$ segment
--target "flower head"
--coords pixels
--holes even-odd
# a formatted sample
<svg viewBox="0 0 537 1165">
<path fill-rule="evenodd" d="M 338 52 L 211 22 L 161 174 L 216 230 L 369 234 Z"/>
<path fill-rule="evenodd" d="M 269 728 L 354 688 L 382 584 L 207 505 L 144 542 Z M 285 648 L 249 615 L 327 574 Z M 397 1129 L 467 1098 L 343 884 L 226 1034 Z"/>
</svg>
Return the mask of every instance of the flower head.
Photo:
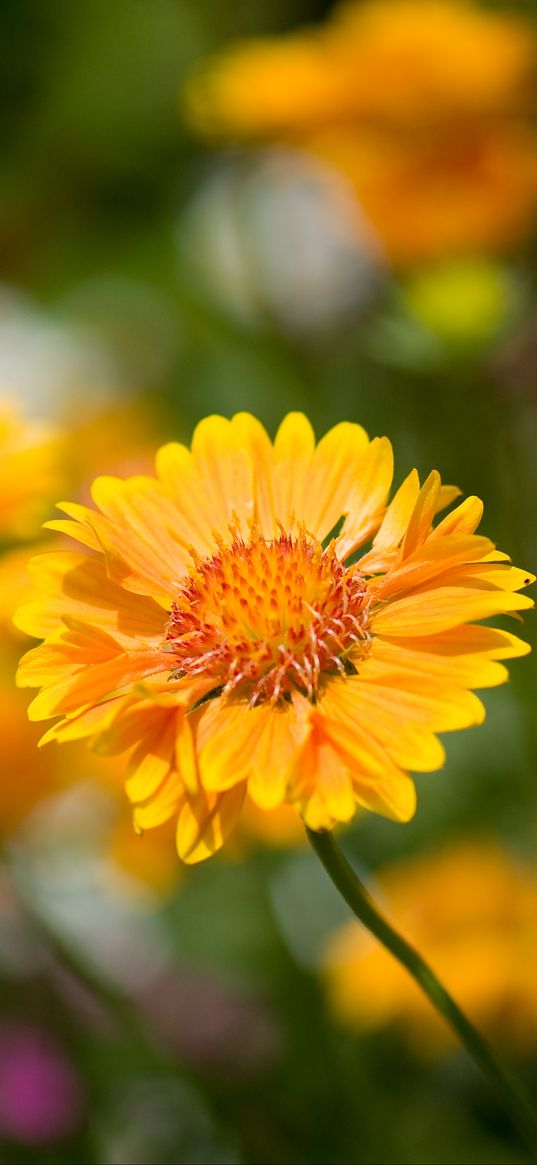
<svg viewBox="0 0 537 1165">
<path fill-rule="evenodd" d="M 129 752 L 127 787 L 139 831 L 177 816 L 177 851 L 185 861 L 198 861 L 218 849 L 236 822 L 246 793 L 264 811 L 290 802 L 313 830 L 350 820 L 358 805 L 405 821 L 415 812 L 415 788 L 408 771 L 430 771 L 442 766 L 444 755 L 437 733 L 480 723 L 485 709 L 471 689 L 502 683 L 508 676 L 501 659 L 524 654 L 529 648 L 511 633 L 475 623 L 488 616 L 533 606 L 519 590 L 533 580 L 475 532 L 483 510 L 478 498 L 469 498 L 435 525 L 436 514 L 455 499 L 459 491 L 442 485 L 435 471 L 422 486 L 413 470 L 388 504 L 393 471 L 392 448 L 386 437 L 370 441 L 360 425 L 338 424 L 316 445 L 309 422 L 302 414 L 289 414 L 272 444 L 262 426 L 248 413 L 232 418 L 210 417 L 197 426 L 191 450 L 173 442 L 157 454 L 156 477 L 98 478 L 91 490 L 95 508 L 65 503 L 61 507 L 69 516 L 50 525 L 82 542 L 83 552 L 43 554 L 34 560 L 34 573 L 44 597 L 19 609 L 17 625 L 44 640 L 21 661 L 19 683 L 43 688 L 29 708 L 32 720 L 62 717 L 42 739 L 70 740 L 88 737 L 101 752 Z"/>
<path fill-rule="evenodd" d="M 224 695 L 233 693 L 247 695 L 252 707 L 269 700 L 272 704 L 291 697 L 294 690 L 302 691 L 312 701 L 316 696 L 324 675 L 338 670 L 344 675 L 346 662 L 355 669 L 361 644 L 365 656 L 369 639 L 367 624 L 368 593 L 360 570 L 346 567 L 337 556 L 333 545 L 326 549 L 304 529 L 295 535 L 283 532 L 269 540 L 252 524 L 247 542 L 239 532 L 228 547 L 223 541 L 216 554 L 196 564 L 195 570 L 181 583 L 177 599 L 173 602 L 167 635 L 168 646 L 179 676 L 211 676 Z"/>
<path fill-rule="evenodd" d="M 283 38 L 263 38 L 233 47 L 195 71 L 184 96 L 187 117 L 198 132 L 217 141 L 282 141 L 321 158 L 346 177 L 393 261 L 407 263 L 461 251 L 497 248 L 511 244 L 532 227 L 537 197 L 537 142 L 530 116 L 534 107 L 537 43 L 531 25 L 511 14 L 486 11 L 465 0 L 370 0 L 338 4 L 325 26 L 300 31 Z"/>
</svg>

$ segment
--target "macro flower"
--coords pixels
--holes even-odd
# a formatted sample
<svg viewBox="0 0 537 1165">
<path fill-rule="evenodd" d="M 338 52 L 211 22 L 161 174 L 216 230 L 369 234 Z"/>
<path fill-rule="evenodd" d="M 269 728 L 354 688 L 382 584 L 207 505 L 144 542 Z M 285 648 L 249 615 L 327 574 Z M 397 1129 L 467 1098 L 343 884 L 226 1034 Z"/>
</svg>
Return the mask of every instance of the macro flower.
<svg viewBox="0 0 537 1165">
<path fill-rule="evenodd" d="M 535 104 L 537 41 L 531 24 L 509 13 L 491 12 L 463 0 L 368 0 L 337 5 L 326 24 L 277 38 L 257 38 L 232 47 L 197 68 L 186 87 L 184 104 L 187 120 L 199 134 L 216 142 L 280 142 L 319 157 L 345 176 L 394 264 L 406 264 L 464 251 L 498 249 L 512 244 L 533 227 L 537 193 L 537 139 L 532 121 Z"/>
<path fill-rule="evenodd" d="M 32 569 L 43 596 L 18 610 L 18 628 L 44 640 L 21 660 L 18 683 L 42 688 L 28 709 L 32 720 L 60 718 L 44 735 L 43 742 L 88 738 L 99 752 L 130 752 L 126 785 L 138 831 L 177 817 L 177 853 L 187 863 L 202 860 L 220 847 L 238 819 L 246 793 L 264 811 L 290 802 L 313 831 L 351 820 L 358 806 L 405 822 L 414 814 L 416 795 L 410 772 L 432 771 L 442 766 L 445 752 L 437 734 L 481 723 L 485 708 L 471 689 L 501 684 L 508 676 L 502 659 L 524 654 L 529 647 L 513 634 L 475 621 L 532 607 L 532 600 L 519 591 L 533 580 L 475 532 L 483 512 L 480 500 L 470 496 L 435 525 L 435 517 L 460 494 L 433 471 L 421 487 L 414 469 L 389 501 L 394 457 L 387 437 L 370 440 L 359 424 L 339 423 L 318 443 L 304 414 L 288 414 L 272 443 L 259 421 L 244 412 L 231 420 L 210 416 L 196 427 L 191 448 L 172 442 L 158 451 L 155 476 L 99 477 L 91 488 L 94 507 L 62 502 L 66 517 L 48 524 L 82 544 L 81 552 L 60 551 L 37 556 Z"/>
<path fill-rule="evenodd" d="M 534 1051 L 537 1046 L 537 986 L 534 973 L 537 954 L 536 908 L 537 904 L 537 868 L 521 861 L 494 841 L 478 838 L 455 843 L 441 851 L 403 860 L 380 872 L 378 882 L 386 909 L 399 920 L 403 933 L 422 952 L 473 1021 L 521 1051 Z M 331 1010 L 345 1026 L 358 1030 L 372 1029 L 398 1022 L 417 1049 L 427 1053 L 444 1050 L 450 1039 L 449 1028 L 403 968 L 354 920 L 330 935 L 322 957 L 322 973 Z"/>
</svg>

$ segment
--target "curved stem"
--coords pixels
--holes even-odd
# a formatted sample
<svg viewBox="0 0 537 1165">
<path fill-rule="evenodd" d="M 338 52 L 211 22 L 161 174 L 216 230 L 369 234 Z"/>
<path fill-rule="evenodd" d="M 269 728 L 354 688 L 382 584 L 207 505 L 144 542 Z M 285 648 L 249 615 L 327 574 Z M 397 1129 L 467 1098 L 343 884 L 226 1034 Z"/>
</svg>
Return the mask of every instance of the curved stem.
<svg viewBox="0 0 537 1165">
<path fill-rule="evenodd" d="M 431 1002 L 451 1026 L 473 1059 L 490 1081 L 504 1106 L 510 1113 L 513 1121 L 531 1153 L 531 1160 L 537 1163 L 537 1116 L 517 1081 L 497 1057 L 418 952 L 399 934 L 395 931 L 379 911 L 365 888 L 335 843 L 331 832 L 316 832 L 306 828 L 308 839 L 333 883 L 356 916 L 366 927 L 406 969 L 412 975 Z"/>
</svg>

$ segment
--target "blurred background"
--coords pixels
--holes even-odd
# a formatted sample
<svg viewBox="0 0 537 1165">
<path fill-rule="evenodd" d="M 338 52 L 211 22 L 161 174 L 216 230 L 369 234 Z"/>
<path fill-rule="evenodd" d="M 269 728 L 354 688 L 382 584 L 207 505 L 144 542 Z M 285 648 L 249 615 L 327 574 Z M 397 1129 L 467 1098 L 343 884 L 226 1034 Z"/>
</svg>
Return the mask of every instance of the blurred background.
<svg viewBox="0 0 537 1165">
<path fill-rule="evenodd" d="M 485 499 L 484 531 L 529 571 L 537 561 L 537 4 L 442 0 L 365 0 L 340 6 L 312 0 L 3 0 L 0 10 L 4 128 L 0 183 L 0 710 L 2 773 L 0 826 L 0 1162 L 30 1163 L 290 1165 L 325 1163 L 522 1163 L 525 1154 L 488 1086 L 396 966 L 349 919 L 290 813 L 251 815 L 218 858 L 189 870 L 179 865 L 170 828 L 135 837 L 123 788 L 123 767 L 71 745 L 37 751 L 38 730 L 26 720 L 27 694 L 14 688 L 16 660 L 28 644 L 10 625 L 13 608 L 31 587 L 27 559 L 53 539 L 39 528 L 62 496 L 83 500 L 95 474 L 146 471 L 159 442 L 190 438 L 194 424 L 206 413 L 252 410 L 272 432 L 288 409 L 305 409 L 319 435 L 342 418 L 393 441 L 399 482 L 414 465 Z M 486 693 L 487 723 L 448 740 L 448 761 L 442 773 L 418 777 L 418 816 L 405 827 L 366 814 L 341 836 L 342 845 L 394 922 L 419 948 L 537 1096 L 537 657 L 514 662 L 509 686 Z M 535 639 L 531 614 L 522 635 Z"/>
</svg>

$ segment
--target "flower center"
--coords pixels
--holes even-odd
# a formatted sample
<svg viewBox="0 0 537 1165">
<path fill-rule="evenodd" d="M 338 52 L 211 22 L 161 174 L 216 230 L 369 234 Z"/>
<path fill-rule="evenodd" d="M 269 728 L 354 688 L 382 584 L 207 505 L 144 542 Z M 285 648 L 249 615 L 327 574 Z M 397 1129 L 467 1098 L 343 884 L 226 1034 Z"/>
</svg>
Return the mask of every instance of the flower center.
<svg viewBox="0 0 537 1165">
<path fill-rule="evenodd" d="M 236 532 L 231 546 L 220 545 L 215 555 L 196 562 L 194 571 L 182 581 L 171 611 L 165 642 L 174 659 L 174 675 L 208 677 L 227 694 L 234 693 L 247 696 L 251 705 L 288 698 L 294 687 L 314 701 L 322 675 L 355 671 L 355 663 L 366 655 L 369 649 L 368 598 L 363 576 L 353 567 L 345 568 L 330 545 L 325 551 L 319 542 L 301 530 L 296 537 L 283 532 L 275 539 L 267 540 L 254 528 L 247 543 Z"/>
</svg>

